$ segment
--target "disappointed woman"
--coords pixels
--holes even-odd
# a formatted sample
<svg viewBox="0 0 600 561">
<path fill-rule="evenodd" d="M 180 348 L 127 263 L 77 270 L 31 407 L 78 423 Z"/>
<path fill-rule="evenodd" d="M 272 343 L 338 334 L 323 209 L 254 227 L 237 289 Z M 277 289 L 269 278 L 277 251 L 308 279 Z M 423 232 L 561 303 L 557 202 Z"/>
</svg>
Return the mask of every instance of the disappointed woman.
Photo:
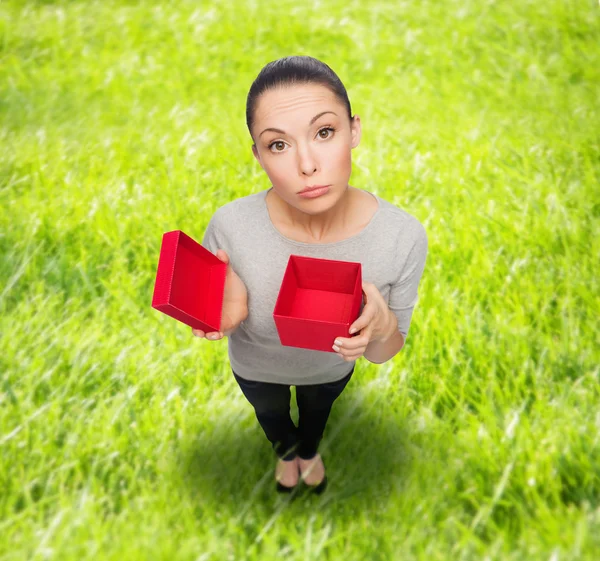
<svg viewBox="0 0 600 561">
<path fill-rule="evenodd" d="M 271 188 L 229 202 L 215 211 L 206 229 L 202 244 L 227 264 L 221 332 L 206 333 L 193 329 L 194 335 L 215 341 L 228 336 L 228 352 L 233 375 L 250 404 L 278 459 L 275 471 L 277 491 L 292 491 L 300 479 L 314 492 L 321 493 L 328 484 L 324 464 L 318 450 L 333 403 L 349 382 L 359 356 L 379 365 L 393 358 L 403 348 L 418 295 L 418 286 L 424 269 L 428 247 L 426 231 L 418 219 L 375 194 L 348 184 L 351 173 L 351 151 L 359 145 L 361 133 L 360 117 L 352 115 L 346 89 L 329 66 L 309 56 L 290 56 L 271 62 L 263 68 L 249 90 L 246 107 L 246 118 L 254 155 L 271 182 Z M 290 254 L 362 263 L 364 306 L 352 327 L 357 335 L 336 338 L 331 353 L 281 345 L 272 314 Z M 290 416 L 290 386 L 295 385 L 299 417 L 297 428 Z"/>
</svg>

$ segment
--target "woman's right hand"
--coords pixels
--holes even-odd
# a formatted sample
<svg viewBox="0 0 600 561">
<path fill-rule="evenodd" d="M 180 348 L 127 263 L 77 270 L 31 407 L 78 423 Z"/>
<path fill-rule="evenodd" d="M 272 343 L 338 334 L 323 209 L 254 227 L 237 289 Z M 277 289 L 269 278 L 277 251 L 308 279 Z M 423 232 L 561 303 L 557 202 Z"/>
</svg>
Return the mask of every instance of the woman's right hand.
<svg viewBox="0 0 600 561">
<path fill-rule="evenodd" d="M 195 336 L 204 337 L 210 340 L 219 340 L 233 332 L 248 316 L 247 295 L 247 291 L 243 282 L 231 267 L 227 253 L 223 249 L 218 249 L 215 255 L 222 261 L 227 264 L 226 276 L 223 301 L 221 327 L 221 331 L 215 331 L 206 333 L 201 330 L 192 328 L 192 332 Z"/>
</svg>

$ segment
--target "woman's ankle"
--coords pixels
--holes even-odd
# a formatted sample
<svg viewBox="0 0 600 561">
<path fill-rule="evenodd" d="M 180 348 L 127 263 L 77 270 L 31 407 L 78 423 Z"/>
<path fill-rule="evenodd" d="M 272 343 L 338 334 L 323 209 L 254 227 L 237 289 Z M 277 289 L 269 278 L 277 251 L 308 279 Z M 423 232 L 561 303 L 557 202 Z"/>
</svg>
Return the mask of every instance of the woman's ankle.
<svg viewBox="0 0 600 561">
<path fill-rule="evenodd" d="M 318 455 L 319 457 L 319 452 L 315 452 L 311 454 L 310 455 L 303 452 L 299 452 L 297 455 L 299 459 L 300 460 L 305 461 L 314 460 Z"/>
</svg>

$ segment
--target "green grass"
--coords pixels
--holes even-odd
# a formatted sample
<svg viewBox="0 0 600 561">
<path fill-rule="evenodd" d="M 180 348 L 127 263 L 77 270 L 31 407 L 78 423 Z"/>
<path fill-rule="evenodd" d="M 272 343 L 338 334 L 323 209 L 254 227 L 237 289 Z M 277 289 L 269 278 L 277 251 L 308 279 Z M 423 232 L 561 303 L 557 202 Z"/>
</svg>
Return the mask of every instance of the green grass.
<svg viewBox="0 0 600 561">
<path fill-rule="evenodd" d="M 335 559 L 366 560 L 597 560 L 600 556 L 600 341 L 599 316 L 600 194 L 600 9 L 595 1 L 427 1 L 419 2 L 235 2 L 2 2 L 0 15 L 0 559 L 115 560 Z M 179 228 L 199 240 L 213 212 L 228 201 L 269 187 L 268 179 L 252 155 L 244 114 L 249 85 L 265 63 L 289 54 L 309 54 L 326 62 L 341 76 L 364 129 L 361 144 L 354 152 L 351 184 L 377 193 L 422 220 L 429 235 L 429 256 L 407 345 L 394 359 L 378 367 L 360 358 L 352 382 L 335 404 L 321 448 L 331 482 L 325 496 L 290 499 L 274 493 L 274 456 L 253 412 L 230 373 L 226 343 L 195 339 L 187 327 L 150 308 L 162 232 Z"/>
</svg>

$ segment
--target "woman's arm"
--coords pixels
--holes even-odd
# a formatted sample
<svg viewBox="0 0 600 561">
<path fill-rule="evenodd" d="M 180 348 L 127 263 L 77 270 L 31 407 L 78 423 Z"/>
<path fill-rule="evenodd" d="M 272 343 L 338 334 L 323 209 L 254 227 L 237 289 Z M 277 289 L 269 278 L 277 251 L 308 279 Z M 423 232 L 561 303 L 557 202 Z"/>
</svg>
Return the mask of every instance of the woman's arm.
<svg viewBox="0 0 600 561">
<path fill-rule="evenodd" d="M 404 347 L 404 338 L 402 334 L 398 329 L 398 321 L 396 316 L 392 311 L 388 309 L 389 314 L 389 327 L 385 335 L 377 339 L 371 340 L 367 346 L 363 356 L 372 363 L 379 364 L 385 363 L 396 355 Z"/>
</svg>

